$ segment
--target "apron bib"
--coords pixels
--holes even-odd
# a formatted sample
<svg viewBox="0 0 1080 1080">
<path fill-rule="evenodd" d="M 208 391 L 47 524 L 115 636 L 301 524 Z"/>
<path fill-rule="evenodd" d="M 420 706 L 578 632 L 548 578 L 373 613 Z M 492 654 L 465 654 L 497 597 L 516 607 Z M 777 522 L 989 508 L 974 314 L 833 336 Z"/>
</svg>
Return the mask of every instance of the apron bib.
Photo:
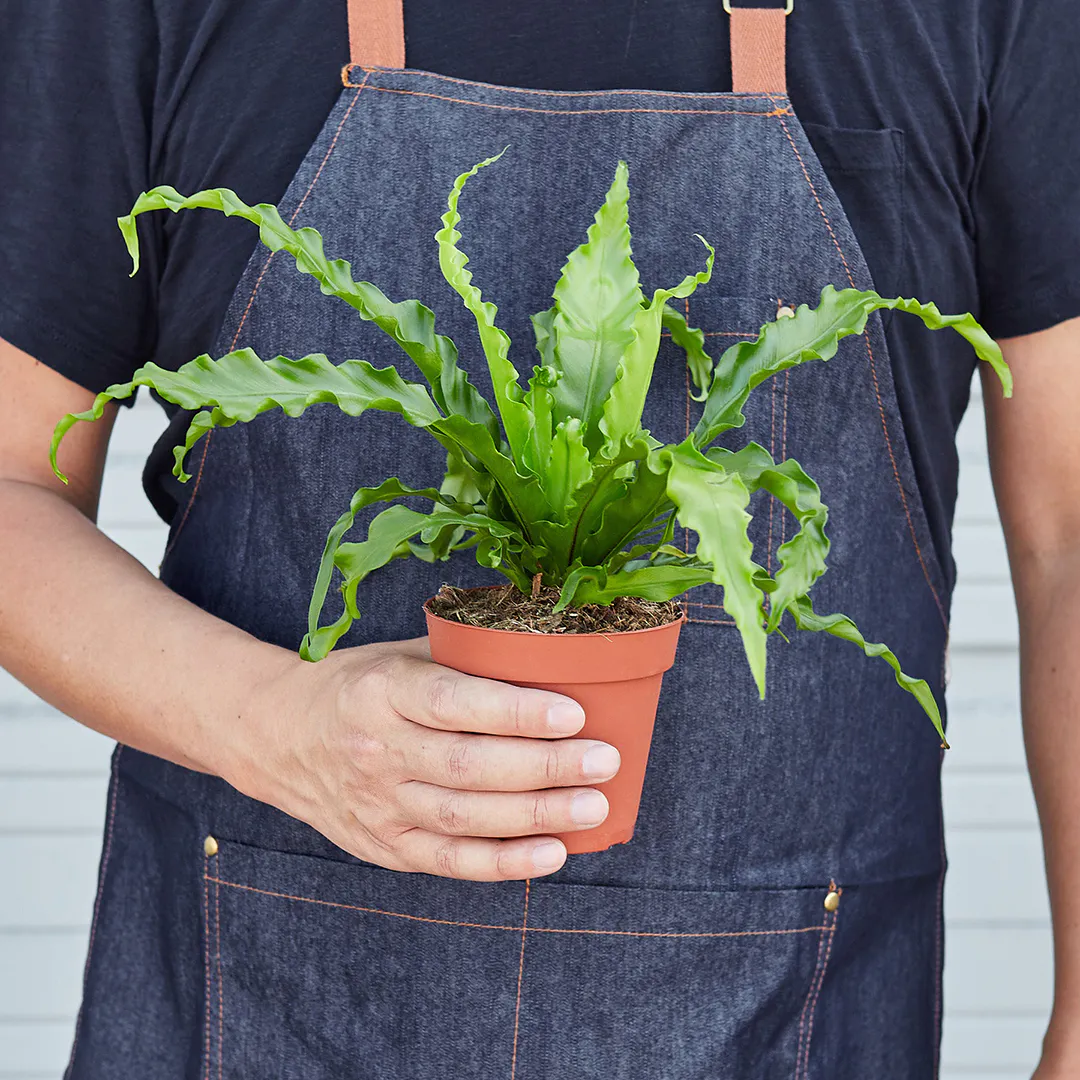
<svg viewBox="0 0 1080 1080">
<path fill-rule="evenodd" d="M 71 1079 L 417 1080 L 423 1078 L 650 1080 L 933 1077 L 940 1019 L 942 851 L 938 743 L 915 701 L 897 689 L 887 669 L 826 634 L 771 638 L 768 698 L 760 703 L 717 587 L 692 589 L 676 667 L 666 675 L 637 830 L 632 844 L 573 858 L 552 878 L 487 885 L 390 872 L 349 857 L 310 828 L 208 777 L 125 748 L 116 755 L 99 894 Z M 477 387 L 491 389 L 475 326 L 439 273 L 433 234 L 455 175 L 509 145 L 505 158 L 470 184 L 463 198 L 462 249 L 512 341 L 519 371 L 534 363 L 529 313 L 546 308 L 563 258 L 583 237 L 620 157 L 629 161 L 635 256 L 647 290 L 674 282 L 701 263 L 699 232 L 718 247 L 714 279 L 687 302 L 689 324 L 703 328 L 714 357 L 790 304 L 814 303 L 824 284 L 871 288 L 870 275 L 844 212 L 785 95 L 782 11 L 732 13 L 735 93 L 549 92 L 484 85 L 404 68 L 400 2 L 349 3 L 353 54 L 340 99 L 280 205 L 285 219 L 321 230 L 328 250 L 394 298 L 417 297 L 432 308 Z M 206 438 L 186 506 L 176 519 L 161 576 L 177 592 L 265 640 L 296 648 L 325 535 L 358 486 L 393 476 L 422 487 L 442 476 L 445 454 L 430 437 L 383 413 L 353 420 L 327 406 L 295 420 L 269 414 Z M 947 597 L 915 482 L 878 315 L 829 362 L 790 369 L 756 390 L 728 446 L 755 440 L 815 475 L 831 508 L 831 572 L 816 588 L 818 609 L 847 611 L 873 640 L 886 640 L 941 699 Z M 248 345 L 265 357 L 321 351 L 382 366 L 403 361 L 395 345 L 283 260 L 256 251 L 236 291 L 217 351 Z M 421 603 L 446 581 L 467 586 L 502 580 L 463 553 L 447 564 L 398 559 L 363 585 L 360 619 L 345 646 L 423 634 Z M 664 442 L 682 439 L 697 418 L 684 358 L 663 342 L 644 423 Z M 756 556 L 771 567 L 795 526 L 762 492 L 753 503 Z"/>
</svg>

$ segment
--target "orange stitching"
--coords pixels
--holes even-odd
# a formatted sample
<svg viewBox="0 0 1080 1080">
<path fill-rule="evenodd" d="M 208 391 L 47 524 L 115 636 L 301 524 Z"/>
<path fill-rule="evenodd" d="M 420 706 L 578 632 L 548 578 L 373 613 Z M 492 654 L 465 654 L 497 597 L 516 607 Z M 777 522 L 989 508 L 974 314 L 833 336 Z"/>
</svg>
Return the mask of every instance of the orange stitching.
<svg viewBox="0 0 1080 1080">
<path fill-rule="evenodd" d="M 774 510 L 776 502 L 775 496 L 769 495 L 769 538 L 767 548 L 767 572 L 771 577 L 772 569 L 772 554 L 774 530 Z M 770 442 L 769 451 L 771 456 L 775 457 L 775 425 L 776 403 L 776 392 L 777 384 L 775 379 L 771 379 L 771 403 Z"/>
<path fill-rule="evenodd" d="M 708 619 L 691 616 L 688 609 L 694 607 L 717 610 L 725 610 L 721 604 L 713 604 L 691 601 L 685 601 L 683 605 L 689 622 L 712 625 L 736 626 L 735 620 L 725 619 Z"/>
<path fill-rule="evenodd" d="M 868 331 L 863 336 L 869 360 L 873 386 L 886 443 L 887 449 L 895 480 L 920 565 L 946 630 L 948 629 L 948 619 L 941 601 L 930 577 L 929 570 L 917 538 L 909 505 L 901 483 L 897 464 L 889 434 L 877 376 L 875 359 L 870 343 Z"/>
<path fill-rule="evenodd" d="M 525 885 L 523 920 L 521 930 L 521 939 L 513 1037 L 513 1046 L 511 1068 L 511 1080 L 514 1080 L 516 1073 L 516 1062 L 518 1043 L 520 1010 L 523 980 L 523 974 L 527 927 L 527 921 L 530 891 L 530 880 L 526 878 Z"/>
<path fill-rule="evenodd" d="M 546 114 L 561 116 L 592 116 L 616 113 L 639 114 L 722 115 L 757 117 L 780 117 L 795 114 L 789 109 L 777 108 L 768 112 L 757 112 L 738 110 L 628 108 L 564 110 L 510 105 L 461 99 L 427 92 L 371 85 L 370 90 L 377 92 L 424 97 L 451 103 L 498 110 Z"/>
<path fill-rule="evenodd" d="M 782 429 L 781 436 L 781 461 L 786 460 L 787 454 L 787 433 L 788 413 L 790 368 L 785 373 L 783 397 Z M 786 541 L 786 515 L 781 509 L 780 513 L 781 527 L 781 547 Z"/>
<path fill-rule="evenodd" d="M 210 954 L 209 901 L 209 879 L 208 870 L 209 858 L 204 855 L 204 959 L 205 981 L 205 1054 L 204 1076 L 205 1080 L 210 1080 L 211 1034 L 211 977 Z"/>
<path fill-rule="evenodd" d="M 785 929 L 694 933 L 676 932 L 656 932 L 590 929 L 554 928 L 515 925 L 481 924 L 419 916 L 266 890 L 207 875 L 206 880 L 256 894 L 328 907 L 402 919 L 408 921 L 462 928 L 501 931 L 598 936 L 693 939 L 736 938 L 791 935 L 822 932 L 823 927 L 819 925 Z"/>
<path fill-rule="evenodd" d="M 689 365 L 687 362 L 684 370 L 685 390 L 685 439 L 690 437 L 690 411 L 691 393 Z M 688 326 L 690 323 L 690 297 L 684 297 L 684 316 Z M 689 529 L 683 525 L 684 552 L 689 556 Z M 684 612 L 689 619 L 688 608 L 690 601 L 686 601 Z"/>
<path fill-rule="evenodd" d="M 216 963 L 218 991 L 218 1031 L 219 1035 L 218 1056 L 218 1080 L 222 1080 L 223 1074 L 223 985 L 221 959 L 221 930 L 220 907 L 220 884 L 215 883 Z M 220 848 L 215 861 L 220 874 Z"/>
<path fill-rule="evenodd" d="M 817 956 L 806 998 L 800 1017 L 794 1080 L 799 1080 L 799 1075 L 801 1068 L 802 1050 L 804 1042 L 806 1016 L 813 996 L 813 992 L 817 977 L 822 961 L 826 935 L 825 931 L 828 925 L 828 912 L 823 919 L 822 928 L 823 932 L 819 940 Z"/>
<path fill-rule="evenodd" d="M 293 224 L 319 179 L 338 141 L 340 135 L 367 81 L 367 76 L 364 81 L 356 87 L 356 91 L 339 124 L 328 148 L 313 178 L 300 201 L 290 217 L 288 224 Z M 171 553 L 185 525 L 200 487 L 213 432 L 211 429 L 205 437 L 204 448 L 189 500 L 176 530 L 165 551 L 165 558 Z M 262 282 L 276 253 L 270 251 L 257 278 L 230 345 L 230 351 L 235 349 Z"/>
<path fill-rule="evenodd" d="M 809 1055 L 818 999 L 823 985 L 831 955 L 839 914 L 839 910 L 833 913 L 831 923 L 827 930 L 828 942 L 826 947 L 824 960 L 821 967 L 810 1010 L 806 1039 L 803 1055 L 803 1078 L 807 1077 L 809 1068 Z M 838 894 L 842 895 L 842 889 L 837 889 Z"/>
<path fill-rule="evenodd" d="M 460 79 L 431 72 L 410 69 L 409 74 L 461 85 L 527 95 L 566 97 L 637 95 L 698 99 L 705 98 L 737 98 L 741 100 L 761 99 L 776 103 L 775 95 L 752 93 L 673 92 L 654 90 L 621 89 L 582 91 L 561 91 L 514 87 Z M 370 75 L 377 71 L 396 70 L 400 69 L 372 68 L 361 65 L 345 64 L 342 75 L 346 77 L 350 69 L 356 67 Z M 346 86 L 357 86 L 352 83 L 345 83 Z"/>
<path fill-rule="evenodd" d="M 866 346 L 874 390 L 877 399 L 884 437 L 895 480 L 919 563 L 945 626 L 948 622 L 944 607 L 930 576 L 929 569 L 919 543 L 907 498 L 902 485 L 880 394 L 876 370 L 876 364 L 869 337 L 869 331 L 865 330 L 862 336 Z M 850 287 L 855 288 L 855 282 L 849 265 L 839 243 L 832 225 L 816 190 L 801 154 L 782 115 L 777 113 L 780 124 L 789 143 L 795 154 L 812 195 L 843 265 Z"/>
<path fill-rule="evenodd" d="M 305 192 L 289 219 L 288 225 L 293 225 L 321 176 L 324 169 L 337 144 L 341 133 L 363 89 L 367 78 L 359 85 L 339 124 L 324 156 Z M 263 268 L 253 288 L 252 293 L 230 345 L 230 349 L 235 349 L 238 340 L 264 276 L 276 252 L 271 252 L 267 258 Z"/>
<path fill-rule="evenodd" d="M 88 984 L 89 972 L 104 889 L 105 878 L 110 859 L 114 828 L 115 814 L 119 786 L 118 775 L 118 764 L 122 746 L 118 746 L 112 765 L 111 788 L 105 841 L 98 885 L 95 901 L 83 976 L 83 994 L 85 999 Z M 69 1076 L 73 1068 L 80 1032 L 82 1015 L 85 1005 L 81 1005 L 76 1020 L 73 1042 L 65 1075 Z"/>
<path fill-rule="evenodd" d="M 170 540 L 166 548 L 163 559 L 168 557 L 178 540 L 190 513 L 195 496 L 199 490 L 207 457 L 213 429 L 205 437 L 204 446 L 191 494 L 176 531 Z"/>
</svg>

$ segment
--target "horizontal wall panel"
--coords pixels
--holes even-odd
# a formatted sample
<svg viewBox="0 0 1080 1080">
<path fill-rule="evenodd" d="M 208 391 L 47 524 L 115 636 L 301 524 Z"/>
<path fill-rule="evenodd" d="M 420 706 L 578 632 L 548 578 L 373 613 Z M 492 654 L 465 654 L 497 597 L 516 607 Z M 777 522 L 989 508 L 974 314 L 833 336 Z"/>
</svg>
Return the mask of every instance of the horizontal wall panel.
<svg viewBox="0 0 1080 1080">
<path fill-rule="evenodd" d="M 153 400 L 146 389 L 140 389 L 134 407 L 120 407 L 110 440 L 109 451 L 109 465 L 115 457 L 139 456 L 145 458 L 167 425 L 167 417 L 162 407 Z"/>
<path fill-rule="evenodd" d="M 57 713 L 43 710 L 39 716 L 0 717 L 0 775 L 17 772 L 26 774 L 45 773 L 107 773 L 115 742 Z"/>
<path fill-rule="evenodd" d="M 142 462 L 133 458 L 122 460 L 105 472 L 98 512 L 98 525 L 106 530 L 119 527 L 143 525 L 163 525 L 148 500 L 142 488 Z"/>
<path fill-rule="evenodd" d="M 98 869 L 102 840 L 100 833 L 96 837 L 0 835 L 0 861 L 9 871 L 9 881 L 0 894 L 0 933 L 17 930 L 68 929 L 89 926 L 96 894 Z"/>
<path fill-rule="evenodd" d="M 1016 926 L 1049 926 L 1049 905 L 1039 833 L 1035 830 L 951 830 L 947 832 L 946 841 L 949 870 L 946 878 L 945 917 L 950 930 L 968 925 L 996 925 L 1002 935 L 1010 935 Z"/>
<path fill-rule="evenodd" d="M 955 525 L 974 523 L 986 523 L 997 525 L 999 521 L 988 463 L 984 460 L 961 463 L 961 474 L 954 520 Z"/>
<path fill-rule="evenodd" d="M 1030 782 L 1026 774 L 1018 772 L 1013 774 L 985 774 L 960 772 L 947 775 L 944 785 L 945 825 L 951 829 L 985 829 L 993 827 L 1012 829 L 1020 828 L 1035 829 L 1038 825 L 1036 809 Z"/>
<path fill-rule="evenodd" d="M 964 1073 L 966 1080 L 971 1080 L 971 1073 L 989 1068 L 1008 1071 L 1029 1080 L 1031 1072 L 1038 1060 L 1046 1024 L 1042 1017 L 1012 1016 L 978 1017 L 965 1016 L 954 1016 L 943 1033 L 942 1058 L 943 1080 L 950 1070 L 969 1070 Z M 994 1072 L 995 1080 L 1000 1080 L 1001 1073 Z"/>
<path fill-rule="evenodd" d="M 959 771 L 984 770 L 1026 772 L 1019 702 L 1019 660 L 1015 648 L 989 652 L 973 651 L 953 646 L 950 659 L 951 678 L 947 693 L 951 750 L 946 754 L 944 770 L 946 782 Z"/>
<path fill-rule="evenodd" d="M 109 777 L 107 769 L 97 776 L 0 776 L 0 819 L 4 833 L 35 833 L 78 832 L 99 835 L 103 816 Z"/>
<path fill-rule="evenodd" d="M 1001 1014 L 1048 1015 L 1052 997 L 1052 952 L 1050 929 L 1041 927 L 1031 928 L 1011 927 L 1006 930 L 963 926 L 950 928 L 946 949 L 945 978 L 945 1000 L 949 1010 L 965 1014 Z"/>
<path fill-rule="evenodd" d="M 953 647 L 1005 648 L 1015 646 L 1018 639 L 1018 624 L 1012 589 L 1009 584 L 967 583 L 961 573 L 954 594 L 950 640 Z"/>
<path fill-rule="evenodd" d="M 1031 1080 L 1031 1069 L 1016 1069 L 1012 1068 L 996 1069 L 991 1066 L 984 1066 L 970 1069 L 960 1068 L 942 1069 L 939 1075 L 939 1080 Z"/>
<path fill-rule="evenodd" d="M 954 529 L 954 557 L 959 568 L 959 576 L 965 583 L 989 581 L 995 583 L 1006 583 L 1010 582 L 1009 567 L 1003 533 L 999 524 L 989 521 L 976 523 L 958 522 Z"/>
<path fill-rule="evenodd" d="M 981 396 L 972 399 L 957 432 L 956 441 L 957 451 L 962 460 L 974 458 L 985 458 L 987 442 L 985 427 L 985 416 Z"/>
<path fill-rule="evenodd" d="M 944 775 L 946 784 L 954 774 L 971 771 L 1008 771 L 1026 774 L 1023 746 L 1023 736 L 1018 709 L 1008 710 L 998 702 L 988 701 L 981 705 L 955 704 L 949 701 L 948 734 L 951 748 L 945 755 Z"/>
<path fill-rule="evenodd" d="M 0 932 L 0 1020 L 63 1018 L 75 1015 L 80 1002 L 83 971 L 89 932 L 84 928 L 69 930 L 24 934 Z"/>
<path fill-rule="evenodd" d="M 0 715 L 39 713 L 50 708 L 35 694 L 4 669 L 0 667 Z"/>
<path fill-rule="evenodd" d="M 951 676 L 948 688 L 949 706 L 969 708 L 976 705 L 983 710 L 1019 712 L 1019 659 L 1016 642 L 1009 642 L 999 649 L 985 649 L 969 648 L 953 640 L 950 650 L 950 668 Z"/>
<path fill-rule="evenodd" d="M 0 1021 L 0 1080 L 12 1080 L 16 1077 L 34 1076 L 59 1080 L 67 1064 L 74 1032 L 74 1020 L 49 1020 L 16 1023 Z"/>
</svg>

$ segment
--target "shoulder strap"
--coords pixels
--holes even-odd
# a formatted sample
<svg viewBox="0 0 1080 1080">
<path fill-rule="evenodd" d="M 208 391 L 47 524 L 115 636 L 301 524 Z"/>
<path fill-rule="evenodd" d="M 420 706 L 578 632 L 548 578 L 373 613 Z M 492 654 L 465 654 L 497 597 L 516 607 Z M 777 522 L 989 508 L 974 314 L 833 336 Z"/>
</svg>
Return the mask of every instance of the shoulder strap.
<svg viewBox="0 0 1080 1080">
<path fill-rule="evenodd" d="M 405 48 L 402 0 L 348 0 L 348 21 L 351 64 L 369 67 L 401 68 L 405 66 Z"/>
<path fill-rule="evenodd" d="M 786 93 L 786 16 L 790 9 L 770 8 L 733 8 L 728 0 L 723 2 L 730 14 L 733 91 L 744 93 Z M 405 66 L 405 50 L 402 0 L 348 0 L 348 19 L 351 63 L 355 65 L 400 68 Z"/>
<path fill-rule="evenodd" d="M 786 70 L 786 17 L 792 6 L 789 1 L 787 8 L 746 8 L 732 7 L 729 0 L 724 0 L 724 6 L 730 15 L 730 27 L 733 91 L 737 93 L 787 93 Z"/>
</svg>

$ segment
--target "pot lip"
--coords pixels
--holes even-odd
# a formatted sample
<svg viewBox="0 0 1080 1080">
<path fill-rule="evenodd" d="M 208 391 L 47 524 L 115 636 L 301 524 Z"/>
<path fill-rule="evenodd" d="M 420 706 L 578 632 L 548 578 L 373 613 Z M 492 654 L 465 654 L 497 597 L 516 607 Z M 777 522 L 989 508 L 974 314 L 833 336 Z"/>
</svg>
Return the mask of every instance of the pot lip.
<svg viewBox="0 0 1080 1080">
<path fill-rule="evenodd" d="M 429 605 L 435 597 L 431 597 L 423 603 L 422 607 L 427 619 L 436 621 L 441 624 L 463 630 L 478 631 L 486 634 L 499 635 L 525 640 L 567 640 L 578 639 L 589 640 L 619 638 L 629 638 L 639 635 L 647 635 L 680 626 L 687 621 L 687 615 L 685 611 L 675 620 L 656 626 L 632 630 L 616 630 L 566 634 L 561 634 L 542 631 L 525 631 L 500 629 L 467 624 L 441 617 L 431 611 Z"/>
</svg>

